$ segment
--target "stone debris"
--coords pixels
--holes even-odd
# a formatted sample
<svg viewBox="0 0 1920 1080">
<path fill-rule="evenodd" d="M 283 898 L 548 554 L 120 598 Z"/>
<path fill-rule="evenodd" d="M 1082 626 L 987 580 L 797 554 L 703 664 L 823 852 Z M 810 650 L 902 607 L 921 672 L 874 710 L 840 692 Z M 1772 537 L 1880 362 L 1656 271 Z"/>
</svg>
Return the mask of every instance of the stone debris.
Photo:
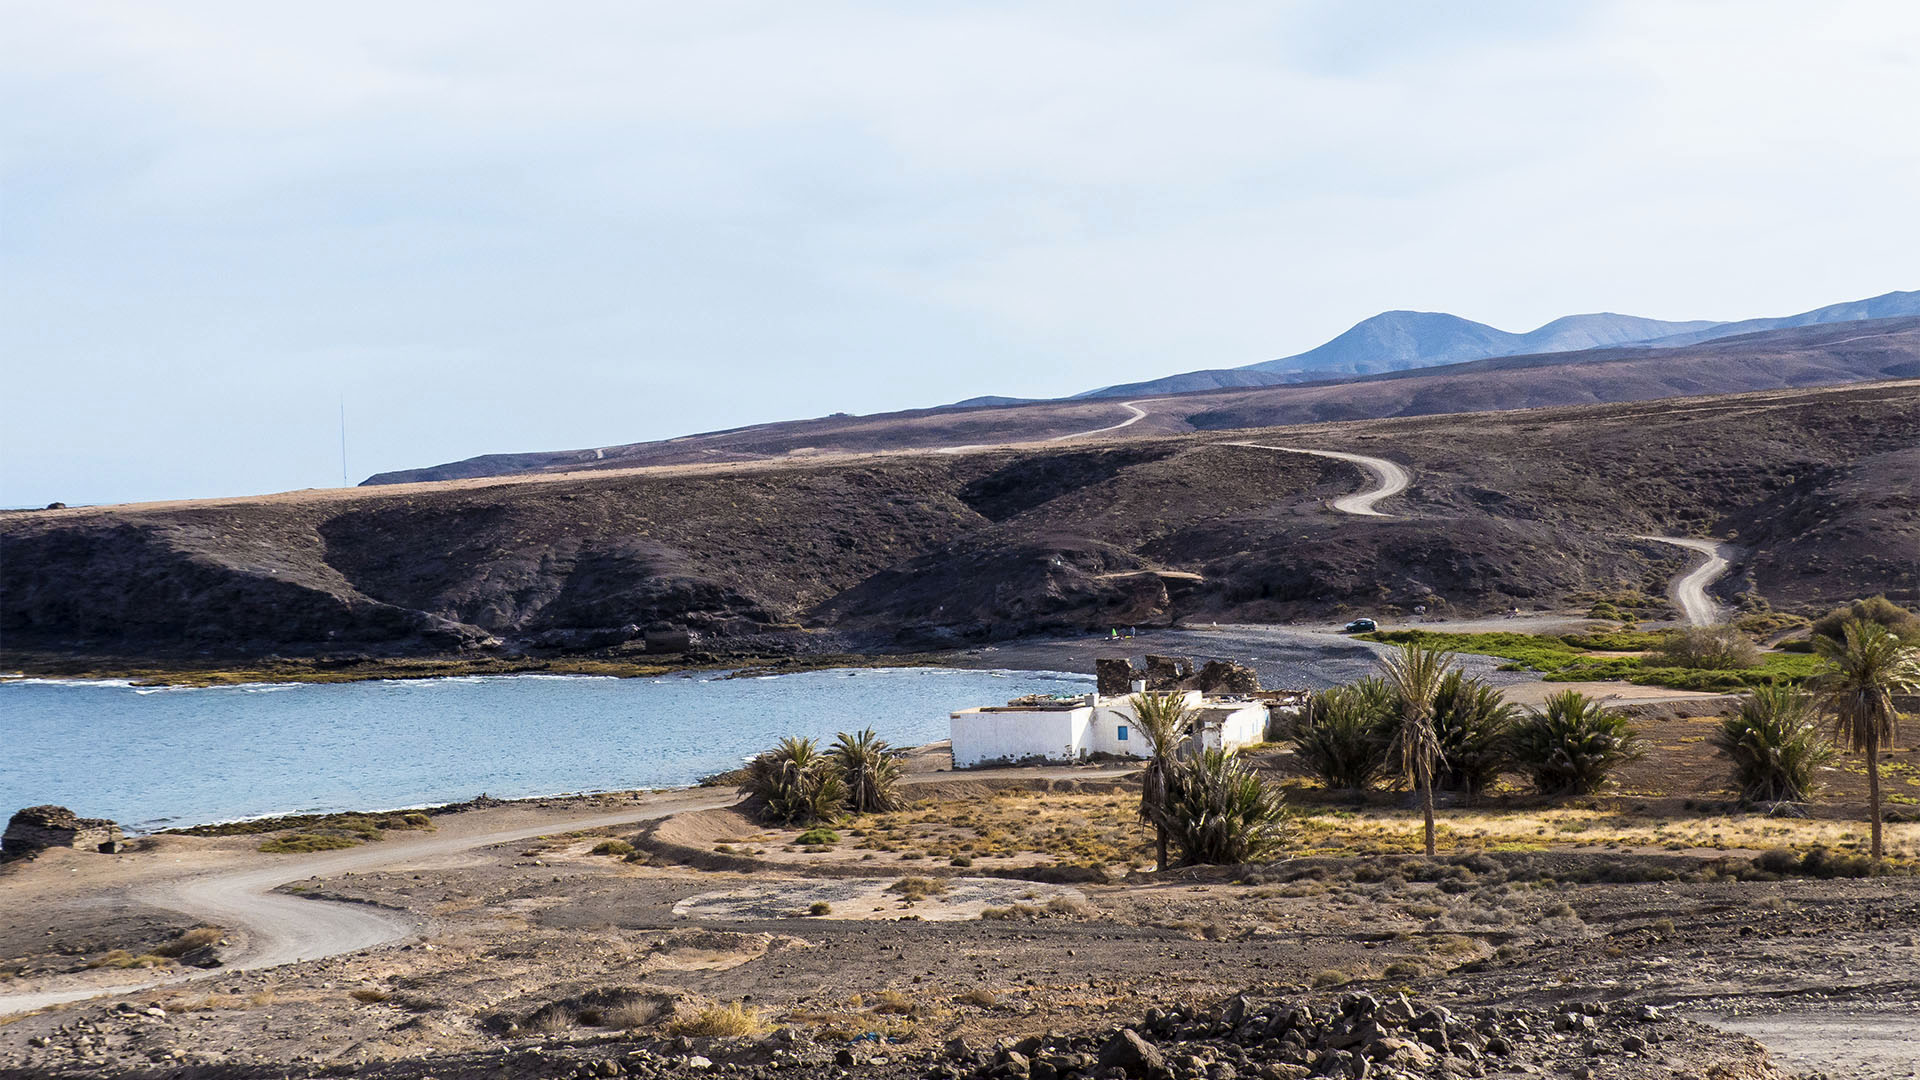
<svg viewBox="0 0 1920 1080">
<path fill-rule="evenodd" d="M 111 820 L 79 817 L 66 807 L 49 804 L 25 808 L 13 814 L 0 841 L 0 858 L 12 859 L 31 856 L 49 848 L 61 847 L 105 853 L 117 853 L 125 841 L 121 829 Z"/>
</svg>

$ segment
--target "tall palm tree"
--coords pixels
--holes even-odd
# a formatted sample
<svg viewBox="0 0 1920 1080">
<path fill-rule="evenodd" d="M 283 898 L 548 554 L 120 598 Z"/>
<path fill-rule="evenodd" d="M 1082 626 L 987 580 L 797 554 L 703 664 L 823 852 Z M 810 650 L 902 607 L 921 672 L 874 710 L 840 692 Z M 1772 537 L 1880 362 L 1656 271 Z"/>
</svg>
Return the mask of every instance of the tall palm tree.
<svg viewBox="0 0 1920 1080">
<path fill-rule="evenodd" d="M 1820 696 L 1824 711 L 1831 716 L 1834 741 L 1867 757 L 1871 822 L 1871 856 L 1877 865 L 1883 858 L 1883 822 L 1878 759 L 1881 745 L 1896 738 L 1898 715 L 1893 702 L 1894 695 L 1920 692 L 1920 648 L 1903 643 L 1896 635 L 1878 623 L 1856 618 L 1844 622 L 1841 639 L 1815 634 L 1812 645 L 1825 664 L 1809 683 Z"/>
<path fill-rule="evenodd" d="M 1149 744 L 1150 754 L 1143 772 L 1139 817 L 1142 822 L 1153 826 L 1156 836 L 1156 869 L 1164 871 L 1168 867 L 1169 839 L 1165 825 L 1166 811 L 1175 794 L 1177 759 L 1180 745 L 1190 732 L 1195 714 L 1186 704 L 1184 693 L 1143 693 L 1132 696 L 1132 708 L 1136 729 Z"/>
<path fill-rule="evenodd" d="M 1400 720 L 1391 744 L 1394 760 L 1417 787 L 1423 811 L 1426 855 L 1436 855 L 1436 833 L 1433 792 L 1433 774 L 1442 760 L 1442 750 L 1434 722 L 1435 701 L 1452 666 L 1453 654 L 1436 648 L 1428 648 L 1410 642 L 1381 658 L 1382 677 L 1400 700 Z"/>
</svg>

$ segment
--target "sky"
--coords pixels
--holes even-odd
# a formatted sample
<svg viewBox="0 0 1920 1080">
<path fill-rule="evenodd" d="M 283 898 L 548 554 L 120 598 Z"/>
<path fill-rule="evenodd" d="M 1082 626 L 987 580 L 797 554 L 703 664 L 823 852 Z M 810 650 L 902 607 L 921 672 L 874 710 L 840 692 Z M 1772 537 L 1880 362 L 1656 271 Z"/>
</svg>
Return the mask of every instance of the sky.
<svg viewBox="0 0 1920 1080">
<path fill-rule="evenodd" d="M 1608 310 L 1667 319 L 1754 318 L 1920 286 L 1919 4 L 1885 2 L 1367 2 L 1023 3 L 445 2 L 4 2 L 0 14 L 0 506 L 134 501 L 340 486 L 343 401 L 349 480 L 481 454 L 610 445 L 775 420 L 933 405 L 983 394 L 1047 397 L 1197 368 L 1239 366 L 1301 351 L 1384 309 L 1442 310 L 1519 331 L 1568 313 Z"/>
</svg>

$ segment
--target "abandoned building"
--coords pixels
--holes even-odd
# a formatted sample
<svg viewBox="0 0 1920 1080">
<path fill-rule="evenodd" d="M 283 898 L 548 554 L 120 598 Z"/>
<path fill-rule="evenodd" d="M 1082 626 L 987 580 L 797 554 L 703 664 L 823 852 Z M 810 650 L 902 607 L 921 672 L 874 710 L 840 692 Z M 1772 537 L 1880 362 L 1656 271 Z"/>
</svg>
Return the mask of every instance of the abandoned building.
<svg viewBox="0 0 1920 1080">
<path fill-rule="evenodd" d="M 41 805 L 20 810 L 12 816 L 0 841 L 0 858 L 17 858 L 32 855 L 48 848 L 63 847 L 106 853 L 117 853 L 124 841 L 121 830 L 115 822 L 103 819 L 79 818 L 70 809 L 55 805 Z"/>
</svg>

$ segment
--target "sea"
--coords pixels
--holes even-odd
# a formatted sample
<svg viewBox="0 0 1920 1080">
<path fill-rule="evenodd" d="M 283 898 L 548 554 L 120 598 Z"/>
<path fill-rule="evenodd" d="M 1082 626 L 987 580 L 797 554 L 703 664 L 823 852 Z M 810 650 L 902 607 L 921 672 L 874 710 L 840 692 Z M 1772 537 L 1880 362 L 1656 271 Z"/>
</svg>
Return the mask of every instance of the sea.
<svg viewBox="0 0 1920 1080">
<path fill-rule="evenodd" d="M 83 817 L 109 817 L 134 832 L 286 814 L 398 809 L 462 801 L 483 794 L 501 798 L 685 786 L 733 768 L 786 735 L 829 741 L 838 732 L 871 728 L 899 748 L 946 738 L 951 711 L 1034 693 L 1079 694 L 1093 689 L 1092 677 L 1058 672 L 886 668 L 831 670 L 757 677 L 704 673 L 652 678 L 522 675 L 331 683 L 258 684 L 204 688 L 136 686 L 124 681 L 19 679 L 0 682 L 0 815 L 43 802 L 65 805 Z"/>
</svg>

